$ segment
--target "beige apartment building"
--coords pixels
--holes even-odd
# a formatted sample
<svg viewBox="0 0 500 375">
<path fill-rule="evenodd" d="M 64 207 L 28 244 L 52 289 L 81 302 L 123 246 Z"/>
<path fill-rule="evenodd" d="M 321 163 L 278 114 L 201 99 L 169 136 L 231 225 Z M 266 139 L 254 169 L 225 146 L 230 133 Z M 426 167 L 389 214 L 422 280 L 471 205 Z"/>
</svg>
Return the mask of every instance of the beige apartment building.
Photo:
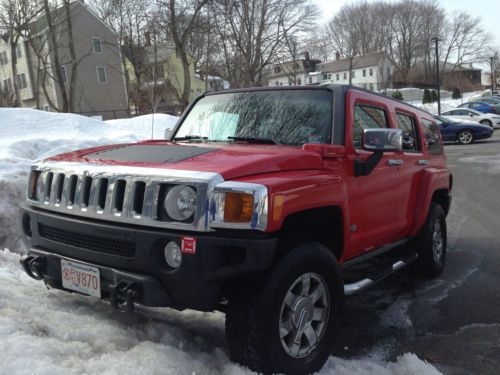
<svg viewBox="0 0 500 375">
<path fill-rule="evenodd" d="M 82 1 L 75 1 L 70 8 L 70 16 L 72 27 L 73 41 L 76 59 L 72 60 L 70 50 L 70 39 L 65 14 L 62 8 L 56 10 L 53 17 L 56 28 L 56 41 L 61 69 L 60 76 L 64 84 L 67 99 L 72 98 L 73 113 L 101 116 L 105 119 L 127 116 L 128 104 L 127 91 L 118 38 L 112 30 L 104 23 Z M 16 50 L 17 61 L 16 66 L 17 73 L 14 78 L 10 41 L 7 32 L 0 39 L 0 88 L 1 106 L 12 106 L 15 98 L 14 91 L 14 81 L 18 89 L 19 99 L 17 106 L 52 111 L 60 111 L 63 106 L 63 94 L 57 79 L 54 61 L 54 47 L 49 35 L 46 17 L 42 16 L 32 23 L 29 30 L 20 37 Z M 73 81 L 71 74 L 73 61 L 76 61 L 76 75 Z M 71 97 L 70 91 L 75 92 Z M 70 85 L 74 85 L 72 91 Z"/>
</svg>

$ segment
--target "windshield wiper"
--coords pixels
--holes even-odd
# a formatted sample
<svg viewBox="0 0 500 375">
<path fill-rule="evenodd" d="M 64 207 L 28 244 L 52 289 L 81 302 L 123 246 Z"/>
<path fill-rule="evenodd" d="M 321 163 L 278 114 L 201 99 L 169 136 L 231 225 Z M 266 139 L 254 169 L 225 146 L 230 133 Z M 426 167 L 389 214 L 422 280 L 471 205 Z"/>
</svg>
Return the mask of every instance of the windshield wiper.
<svg viewBox="0 0 500 375">
<path fill-rule="evenodd" d="M 183 141 L 200 140 L 206 140 L 209 138 L 205 136 L 195 135 L 188 135 L 186 136 L 173 138 L 174 141 Z"/>
<path fill-rule="evenodd" d="M 238 141 L 259 144 L 277 144 L 279 143 L 270 138 L 258 137 L 243 137 L 229 136 L 228 139 L 238 142 Z"/>
</svg>

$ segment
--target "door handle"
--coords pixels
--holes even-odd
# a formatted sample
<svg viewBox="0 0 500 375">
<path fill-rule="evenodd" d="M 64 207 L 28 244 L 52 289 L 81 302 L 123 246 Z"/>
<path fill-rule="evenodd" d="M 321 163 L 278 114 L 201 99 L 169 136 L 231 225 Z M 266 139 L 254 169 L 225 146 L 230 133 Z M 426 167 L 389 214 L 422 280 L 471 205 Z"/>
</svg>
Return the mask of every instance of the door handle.
<svg viewBox="0 0 500 375">
<path fill-rule="evenodd" d="M 418 160 L 416 164 L 419 165 L 428 165 L 429 161 L 427 160 Z"/>
<path fill-rule="evenodd" d="M 388 161 L 388 165 L 391 166 L 396 166 L 404 164 L 404 161 L 400 159 L 389 159 Z"/>
</svg>

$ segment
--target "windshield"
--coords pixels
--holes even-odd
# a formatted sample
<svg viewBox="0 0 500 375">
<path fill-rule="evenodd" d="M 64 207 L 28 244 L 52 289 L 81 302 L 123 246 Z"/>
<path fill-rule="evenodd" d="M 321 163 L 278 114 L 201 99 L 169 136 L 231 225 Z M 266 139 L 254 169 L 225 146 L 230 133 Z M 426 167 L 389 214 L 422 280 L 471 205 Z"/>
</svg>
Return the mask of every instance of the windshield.
<svg viewBox="0 0 500 375">
<path fill-rule="evenodd" d="M 199 100 L 186 117 L 175 135 L 174 140 L 191 140 L 200 138 L 204 141 L 230 142 L 241 141 L 267 141 L 264 143 L 272 143 L 290 145 L 301 145 L 305 143 L 330 143 L 332 135 L 332 108 L 333 100 L 331 92 L 324 90 L 277 90 L 275 91 L 260 91 L 220 94 L 207 96 Z"/>
</svg>

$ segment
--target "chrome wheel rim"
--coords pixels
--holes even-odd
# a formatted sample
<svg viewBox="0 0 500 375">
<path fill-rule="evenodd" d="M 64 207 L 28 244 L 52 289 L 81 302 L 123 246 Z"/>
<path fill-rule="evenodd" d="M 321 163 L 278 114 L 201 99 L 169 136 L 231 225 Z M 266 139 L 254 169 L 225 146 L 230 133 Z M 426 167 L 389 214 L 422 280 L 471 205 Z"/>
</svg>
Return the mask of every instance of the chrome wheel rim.
<svg viewBox="0 0 500 375">
<path fill-rule="evenodd" d="M 460 142 L 466 144 L 471 143 L 473 138 L 472 133 L 471 133 L 467 131 L 460 133 L 459 138 Z"/>
<path fill-rule="evenodd" d="M 311 353 L 318 345 L 323 336 L 327 326 L 330 308 L 331 308 L 328 288 L 325 282 L 321 276 L 315 273 L 306 273 L 297 278 L 292 284 L 285 295 L 281 308 L 279 322 L 279 332 L 281 343 L 286 353 L 293 358 L 299 358 L 304 357 Z"/>
<path fill-rule="evenodd" d="M 444 242 L 441 221 L 437 218 L 434 224 L 433 235 L 433 253 L 434 259 L 436 263 L 440 263 L 441 261 L 441 257 L 443 252 Z"/>
</svg>

